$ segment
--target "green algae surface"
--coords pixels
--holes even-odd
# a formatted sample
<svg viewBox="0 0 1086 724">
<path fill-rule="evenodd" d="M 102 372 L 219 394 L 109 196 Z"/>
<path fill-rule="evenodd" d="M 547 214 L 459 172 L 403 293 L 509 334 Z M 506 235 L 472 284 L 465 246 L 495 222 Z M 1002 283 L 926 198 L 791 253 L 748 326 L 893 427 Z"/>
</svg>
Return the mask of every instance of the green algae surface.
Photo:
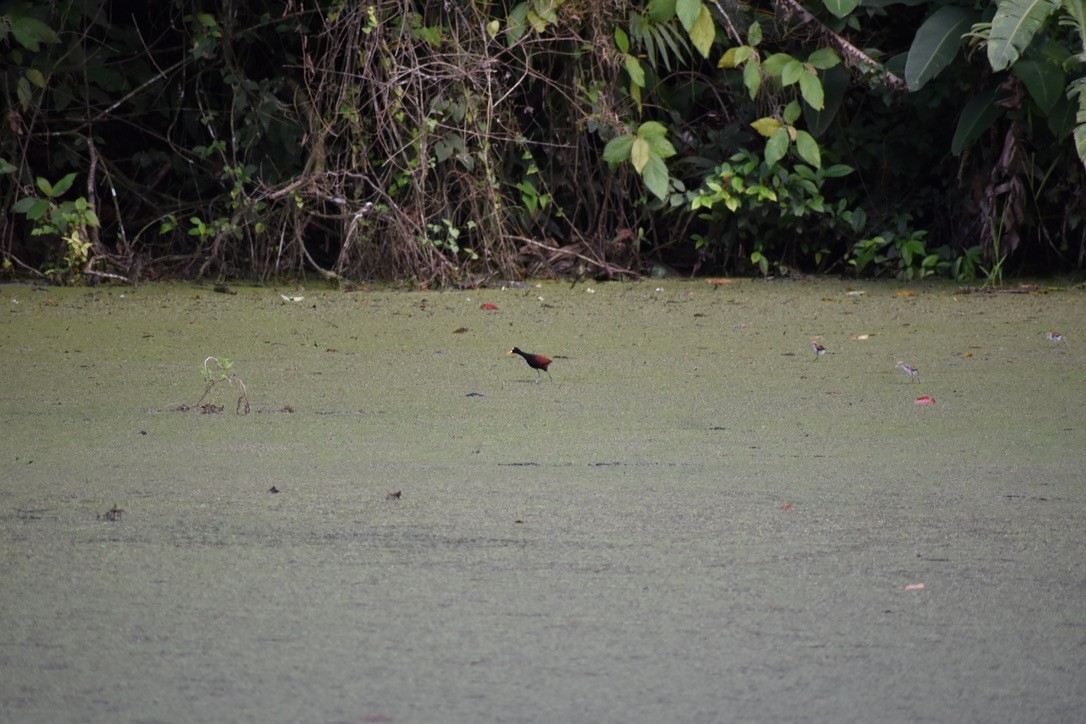
<svg viewBox="0 0 1086 724">
<path fill-rule="evenodd" d="M 742 281 L 726 284 L 667 281 L 460 292 L 337 291 L 241 287 L 236 295 L 180 285 L 85 290 L 0 286 L 3 386 L 0 395 L 0 722 L 343 722 L 1073 721 L 1086 709 L 1086 425 L 1086 294 L 1068 288 L 971 295 L 951 286 Z M 206 386 L 201 367 L 207 357 L 228 358 L 248 391 L 252 414 L 234 414 L 241 385 L 222 380 L 208 394 L 217 415 L 195 408 Z M 513 346 L 552 357 L 551 380 L 504 353 Z M 900 359 L 920 369 L 915 381 L 894 367 Z"/>
</svg>

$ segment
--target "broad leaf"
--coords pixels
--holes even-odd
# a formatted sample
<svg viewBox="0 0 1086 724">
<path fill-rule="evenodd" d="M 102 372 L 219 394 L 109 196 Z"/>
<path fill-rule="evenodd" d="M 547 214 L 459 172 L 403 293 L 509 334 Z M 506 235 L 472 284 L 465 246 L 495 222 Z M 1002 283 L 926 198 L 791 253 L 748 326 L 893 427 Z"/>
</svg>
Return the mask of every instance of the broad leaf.
<svg viewBox="0 0 1086 724">
<path fill-rule="evenodd" d="M 647 139 L 665 138 L 667 133 L 667 127 L 656 121 L 646 121 L 639 126 L 637 133 L 639 137 Z"/>
<path fill-rule="evenodd" d="M 628 35 L 621 27 L 616 27 L 614 33 L 616 45 L 621 53 L 628 53 L 630 48 L 630 44 Z"/>
<path fill-rule="evenodd" d="M 780 77 L 785 66 L 790 62 L 794 60 L 792 56 L 785 53 L 774 53 L 762 61 L 762 66 L 767 75 L 774 77 Z"/>
<path fill-rule="evenodd" d="M 747 41 L 750 46 L 756 46 L 761 43 L 763 36 L 763 32 L 760 23 L 754 21 L 748 31 Z"/>
<path fill-rule="evenodd" d="M 982 133 L 990 128 L 999 114 L 1000 110 L 995 103 L 999 93 L 998 89 L 992 89 L 981 93 L 975 97 L 964 107 L 952 140 L 951 149 L 955 156 L 960 155 L 967 145 L 978 138 Z"/>
<path fill-rule="evenodd" d="M 993 20 L 987 48 L 989 61 L 994 71 L 1002 71 L 1014 63 L 1028 46 L 1051 14 L 1058 6 L 1058 0 L 1000 0 Z"/>
<path fill-rule="evenodd" d="M 669 174 L 666 165 L 663 160 L 651 154 L 641 174 L 643 181 L 650 191 L 660 199 L 664 201 L 667 197 L 669 183 Z"/>
<path fill-rule="evenodd" d="M 845 17 L 855 9 L 859 3 L 859 0 L 824 0 L 823 3 L 832 14 L 839 18 Z"/>
<path fill-rule="evenodd" d="M 783 125 L 778 119 L 771 117 L 764 117 L 751 123 L 751 127 L 762 136 L 768 138 L 781 129 Z"/>
<path fill-rule="evenodd" d="M 1073 133 L 1076 151 L 1081 163 L 1086 164 L 1086 80 L 1078 79 L 1069 87 L 1068 96 L 1072 101 L 1077 94 L 1077 109 L 1075 119 L 1075 125 Z"/>
<path fill-rule="evenodd" d="M 784 122 L 789 125 L 794 124 L 799 117 L 802 111 L 801 106 L 796 100 L 791 100 L 785 107 L 782 114 Z"/>
<path fill-rule="evenodd" d="M 752 101 L 756 98 L 760 88 L 761 82 L 761 64 L 754 60 L 744 65 L 743 74 L 743 81 L 748 91 L 749 96 Z"/>
<path fill-rule="evenodd" d="M 726 69 L 730 69 L 735 68 L 741 65 L 751 58 L 753 53 L 751 46 L 735 46 L 727 49 L 722 55 L 717 64 L 717 68 Z"/>
<path fill-rule="evenodd" d="M 11 210 L 15 213 L 19 213 L 26 214 L 38 199 L 32 196 L 27 196 L 18 200 L 12 205 Z"/>
<path fill-rule="evenodd" d="M 716 29 L 708 8 L 702 6 L 700 13 L 693 26 L 688 29 L 688 34 L 693 45 L 703 56 L 707 58 L 710 52 L 713 41 L 715 37 Z"/>
<path fill-rule="evenodd" d="M 28 50 L 35 52 L 39 52 L 41 43 L 57 43 L 60 39 L 50 27 L 41 21 L 30 17 L 5 15 L 5 20 L 10 22 L 10 30 L 12 35 L 19 44 Z"/>
<path fill-rule="evenodd" d="M 664 24 L 670 21 L 676 14 L 676 0 L 655 0 L 649 3 L 646 11 L 651 20 L 658 24 Z"/>
<path fill-rule="evenodd" d="M 975 12 L 969 9 L 957 6 L 942 6 L 928 17 L 917 31 L 908 53 L 905 70 L 905 77 L 908 89 L 915 92 L 940 72 L 953 60 L 963 40 L 963 36 L 970 28 L 976 16 Z"/>
<path fill-rule="evenodd" d="M 76 177 L 76 173 L 70 173 L 58 181 L 53 187 L 50 196 L 54 197 L 58 197 L 62 195 L 70 188 Z"/>
<path fill-rule="evenodd" d="M 636 137 L 632 135 L 623 135 L 611 139 L 606 145 L 603 152 L 603 157 L 606 162 L 610 164 L 615 164 L 629 160 L 633 143 Z"/>
<path fill-rule="evenodd" d="M 840 64 L 841 60 L 837 53 L 829 48 L 822 48 L 813 52 L 808 58 L 808 64 L 817 69 L 823 70 L 827 70 Z"/>
<path fill-rule="evenodd" d="M 702 4 L 701 0 L 677 0 L 675 7 L 676 13 L 685 29 L 689 32 L 700 16 L 702 8 Z"/>
<path fill-rule="evenodd" d="M 813 136 L 817 138 L 828 130 L 841 105 L 850 81 L 849 72 L 843 66 L 839 65 L 824 72 L 821 77 L 824 94 L 824 106 L 821 110 L 817 110 L 808 105 L 804 106 L 804 115 L 807 126 Z"/>
<path fill-rule="evenodd" d="M 1047 114 L 1063 96 L 1065 91 L 1065 75 L 1062 69 L 1053 63 L 1035 60 L 1026 58 L 1014 64 L 1012 71 L 1023 83 L 1038 106 Z"/>
<path fill-rule="evenodd" d="M 764 158 L 767 165 L 772 166 L 782 159 L 787 152 L 790 142 L 790 137 L 787 130 L 783 127 L 776 130 L 766 143 Z"/>
<path fill-rule="evenodd" d="M 666 139 L 667 129 L 664 125 L 654 121 L 649 121 L 642 124 L 639 128 L 637 133 L 638 137 L 646 141 L 652 153 L 663 159 L 676 155 L 676 151 L 673 145 Z"/>
<path fill-rule="evenodd" d="M 822 110 L 824 107 L 824 94 L 821 82 L 816 74 L 805 69 L 799 78 L 801 95 L 808 105 L 816 110 Z"/>
<path fill-rule="evenodd" d="M 641 87 L 645 87 L 645 73 L 637 58 L 628 54 L 624 57 L 626 70 L 633 84 Z"/>
<path fill-rule="evenodd" d="M 640 174 L 648 163 L 651 155 L 651 149 L 648 142 L 642 138 L 636 138 L 632 144 L 630 159 L 636 171 Z"/>
<path fill-rule="evenodd" d="M 653 154 L 658 156 L 663 159 L 669 158 L 673 156 L 677 153 L 672 143 L 665 138 L 650 138 L 646 139 Z"/>
<path fill-rule="evenodd" d="M 793 59 L 783 66 L 780 78 L 782 85 L 786 86 L 791 85 L 797 82 L 804 71 L 804 65 L 797 60 Z"/>
<path fill-rule="evenodd" d="M 826 178 L 836 178 L 846 176 L 853 173 L 854 169 L 852 167 L 842 164 L 836 164 L 823 170 L 823 176 Z"/>
<path fill-rule="evenodd" d="M 816 168 L 821 168 L 821 163 L 820 149 L 817 142 L 807 131 L 799 130 L 796 134 L 796 149 L 800 157 Z"/>
</svg>

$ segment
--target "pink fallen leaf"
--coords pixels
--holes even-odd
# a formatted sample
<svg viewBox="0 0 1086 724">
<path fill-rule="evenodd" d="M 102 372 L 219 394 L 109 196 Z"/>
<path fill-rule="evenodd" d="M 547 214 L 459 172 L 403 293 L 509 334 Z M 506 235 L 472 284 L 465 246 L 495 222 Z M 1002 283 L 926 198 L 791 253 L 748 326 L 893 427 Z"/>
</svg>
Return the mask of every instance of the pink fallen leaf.
<svg viewBox="0 0 1086 724">
<path fill-rule="evenodd" d="M 499 309 L 497 305 L 490 303 L 485 303 L 480 306 L 480 309 L 488 311 L 498 311 Z"/>
<path fill-rule="evenodd" d="M 913 404 L 920 405 L 934 405 L 936 402 L 935 398 L 927 396 L 917 397 Z"/>
<path fill-rule="evenodd" d="M 909 584 L 903 587 L 903 590 L 918 590 L 926 588 L 924 583 L 912 583 L 914 584 Z"/>
</svg>

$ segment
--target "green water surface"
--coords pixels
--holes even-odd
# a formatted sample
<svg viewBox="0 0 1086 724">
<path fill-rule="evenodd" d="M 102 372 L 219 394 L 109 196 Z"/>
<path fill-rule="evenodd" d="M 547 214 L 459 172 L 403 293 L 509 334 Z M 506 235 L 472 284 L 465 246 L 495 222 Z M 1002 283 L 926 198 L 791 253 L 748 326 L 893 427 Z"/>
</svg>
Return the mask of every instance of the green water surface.
<svg viewBox="0 0 1086 724">
<path fill-rule="evenodd" d="M 1061 287 L 1028 293 L 966 294 L 954 286 L 744 281 L 722 285 L 670 281 L 449 292 L 240 288 L 233 296 L 194 286 L 44 290 L 0 286 L 0 722 L 1072 722 L 1086 710 L 1086 293 Z M 187 411 L 203 394 L 202 362 L 227 356 L 248 389 L 252 414 L 234 414 L 239 386 L 217 384 L 210 395 L 222 414 Z M 552 357 L 551 380 L 504 353 L 513 345 Z M 918 382 L 894 367 L 900 359 L 920 369 Z"/>
</svg>

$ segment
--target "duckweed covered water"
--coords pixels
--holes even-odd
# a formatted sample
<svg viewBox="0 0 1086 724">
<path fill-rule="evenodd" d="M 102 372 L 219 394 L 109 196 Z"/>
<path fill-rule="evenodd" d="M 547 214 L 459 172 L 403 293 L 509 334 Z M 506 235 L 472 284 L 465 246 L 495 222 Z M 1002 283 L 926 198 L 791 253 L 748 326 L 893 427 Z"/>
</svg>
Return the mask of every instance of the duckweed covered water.
<svg viewBox="0 0 1086 724">
<path fill-rule="evenodd" d="M 65 290 L 2 286 L 0 436 L 0 720 L 16 722 L 345 722 L 1074 721 L 1086 707 L 1086 464 L 1086 295 L 1066 288 L 1031 294 L 964 294 L 955 287 L 804 282 L 668 282 L 461 292 L 337 291 L 253 288 L 232 296 L 190 286 Z M 233 414 L 240 387 L 220 382 L 210 395 L 223 413 L 190 411 L 205 390 L 200 365 L 207 356 L 228 357 L 248 390 L 252 415 Z M 514 345 L 552 357 L 553 384 L 505 352 Z M 919 382 L 894 367 L 900 359 L 919 368 Z"/>
</svg>

